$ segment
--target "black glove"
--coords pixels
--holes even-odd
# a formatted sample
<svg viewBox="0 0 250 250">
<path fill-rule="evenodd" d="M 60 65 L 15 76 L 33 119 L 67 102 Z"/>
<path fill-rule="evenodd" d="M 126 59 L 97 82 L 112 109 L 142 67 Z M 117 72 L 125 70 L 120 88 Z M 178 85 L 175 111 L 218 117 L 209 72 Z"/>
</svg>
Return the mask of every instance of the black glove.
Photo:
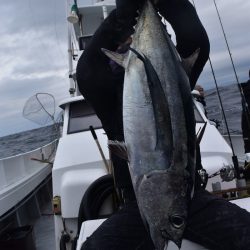
<svg viewBox="0 0 250 250">
<path fill-rule="evenodd" d="M 121 30 L 121 32 L 124 32 L 129 34 L 130 35 L 134 32 L 133 27 L 136 23 L 136 18 L 138 15 L 137 11 L 138 11 L 143 4 L 145 0 L 116 0 L 116 4 L 117 10 L 116 8 L 117 22 L 117 28 Z"/>
<path fill-rule="evenodd" d="M 141 3 L 145 2 L 143 1 L 145 0 L 116 0 L 117 18 L 119 21 L 124 22 L 124 21 L 129 22 L 134 21 L 135 17 L 137 16 L 137 11 L 140 7 Z"/>
</svg>

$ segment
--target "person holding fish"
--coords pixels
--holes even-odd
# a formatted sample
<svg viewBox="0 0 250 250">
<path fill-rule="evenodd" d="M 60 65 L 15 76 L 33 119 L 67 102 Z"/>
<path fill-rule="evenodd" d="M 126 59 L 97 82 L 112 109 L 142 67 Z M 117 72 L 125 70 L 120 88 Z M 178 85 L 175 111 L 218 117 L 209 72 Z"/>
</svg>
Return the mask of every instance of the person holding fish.
<svg viewBox="0 0 250 250">
<path fill-rule="evenodd" d="M 125 146 L 121 142 L 126 141 L 128 159 L 122 158 L 111 150 L 111 157 L 114 167 L 114 180 L 123 202 L 120 209 L 111 216 L 86 240 L 81 249 L 99 249 L 103 250 L 118 249 L 134 249 L 149 250 L 166 248 L 168 240 L 173 241 L 180 249 L 182 238 L 186 238 L 210 249 L 248 249 L 250 244 L 250 217 L 249 213 L 235 205 L 212 195 L 203 189 L 197 170 L 202 169 L 199 148 L 196 153 L 195 124 L 192 105 L 191 92 L 208 58 L 209 52 L 209 40 L 194 8 L 188 0 L 164 0 L 154 1 L 154 8 L 148 0 L 116 0 L 117 8 L 104 21 L 95 33 L 90 43 L 79 60 L 77 67 L 77 80 L 80 92 L 95 110 L 110 141 L 118 141 L 121 149 Z M 177 43 L 176 48 L 182 58 L 189 77 L 189 83 L 183 69 L 180 65 L 177 55 L 168 35 L 162 28 L 156 9 L 171 24 L 176 34 Z M 132 38 L 131 53 L 123 55 L 131 42 L 127 39 L 134 33 L 133 26 L 137 23 L 137 27 Z M 136 22 L 137 10 L 141 10 L 140 17 Z M 113 62 L 120 62 L 126 70 Z M 102 51 L 115 59 L 110 60 Z M 123 53 L 118 55 L 107 50 Z M 144 172 L 152 167 L 150 174 Z M 174 105 L 172 100 L 171 96 L 175 96 Z M 172 58 L 164 63 L 165 58 Z M 179 107 L 177 112 L 173 109 Z M 169 98 L 168 91 L 172 94 Z"/>
</svg>

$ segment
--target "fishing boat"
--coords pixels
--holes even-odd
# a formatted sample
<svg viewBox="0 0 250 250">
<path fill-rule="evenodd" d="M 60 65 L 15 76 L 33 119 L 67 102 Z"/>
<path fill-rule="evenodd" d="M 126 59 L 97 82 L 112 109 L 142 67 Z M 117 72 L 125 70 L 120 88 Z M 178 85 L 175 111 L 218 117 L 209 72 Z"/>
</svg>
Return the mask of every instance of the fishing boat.
<svg viewBox="0 0 250 250">
<path fill-rule="evenodd" d="M 114 1 L 96 1 L 91 5 L 78 5 L 76 1 L 67 0 L 68 24 L 68 57 L 70 86 L 69 90 L 70 96 L 61 102 L 59 106 L 63 111 L 63 127 L 59 141 L 25 154 L 0 160 L 0 217 L 7 227 L 7 222 L 11 217 L 15 216 L 19 226 L 24 225 L 27 221 L 20 222 L 27 216 L 22 211 L 27 209 L 21 206 L 25 203 L 28 211 L 32 202 L 34 207 L 39 207 L 38 187 L 45 186 L 52 174 L 52 208 L 54 215 L 54 232 L 50 232 L 49 237 L 55 238 L 55 250 L 72 249 L 80 250 L 83 243 L 101 224 L 109 216 L 114 212 L 113 185 L 112 175 L 110 168 L 109 151 L 107 145 L 107 138 L 100 122 L 94 111 L 79 93 L 75 78 L 74 63 L 76 59 L 75 50 L 79 52 L 78 56 L 84 49 L 97 28 L 101 23 L 115 7 Z M 223 136 L 218 130 L 215 123 L 208 119 L 203 106 L 196 98 L 196 91 L 193 95 L 197 134 L 203 133 L 200 145 L 203 166 L 209 176 L 206 187 L 208 191 L 214 192 L 218 195 L 226 197 L 236 204 L 250 212 L 250 206 L 245 179 L 235 179 L 233 156 L 238 154 L 241 167 L 244 163 L 244 149 L 242 136 Z M 206 248 L 184 239 L 182 249 L 189 250 L 204 249 Z M 73 48 L 72 43 L 73 38 L 78 41 L 78 48 Z M 175 245 L 170 242 L 169 249 L 178 249 Z M 57 146 L 56 153 L 51 155 L 53 147 Z M 232 141 L 235 151 L 233 152 L 229 141 Z M 43 249 L 49 249 L 45 240 Z M 27 204 L 27 200 L 32 201 Z"/>
<path fill-rule="evenodd" d="M 32 248 L 35 244 L 33 236 L 33 230 L 32 223 L 34 223 L 35 219 L 41 216 L 42 208 L 48 203 L 51 198 L 51 177 L 53 161 L 57 144 L 57 140 L 56 140 L 35 150 L 11 157 L 0 159 L 0 240 L 0 248 L 3 249 L 24 249 L 29 246 Z"/>
<path fill-rule="evenodd" d="M 106 137 L 100 122 L 91 108 L 79 94 L 76 84 L 72 76 L 70 88 L 73 94 L 72 97 L 61 103 L 60 107 L 64 109 L 64 127 L 62 136 L 59 142 L 53 169 L 53 200 L 55 215 L 54 219 L 55 225 L 56 249 L 75 249 L 80 250 L 83 243 L 86 239 L 105 219 L 105 215 L 112 213 L 112 199 L 109 201 L 112 192 L 107 192 L 106 187 L 103 183 L 110 183 L 108 167 L 110 163 Z M 207 173 L 211 178 L 208 179 L 207 190 L 222 195 L 233 198 L 233 202 L 250 211 L 249 198 L 242 198 L 242 194 L 246 194 L 246 185 L 244 180 L 238 180 L 232 176 L 233 171 L 232 149 L 228 143 L 228 136 L 223 137 L 216 127 L 205 115 L 204 107 L 194 98 L 194 105 L 196 121 L 196 129 L 197 133 L 205 127 L 200 145 L 201 149 L 202 161 L 203 166 Z M 115 6 L 113 1 L 104 1 L 98 2 L 90 6 L 77 6 L 75 0 L 74 3 L 67 2 L 70 11 L 69 26 L 73 26 L 74 30 L 74 36 L 79 43 L 79 50 L 83 50 L 92 35 L 103 20 Z M 244 150 L 242 136 L 234 136 L 232 139 L 242 164 L 244 163 Z M 185 240 L 181 249 L 205 249 L 202 247 Z M 70 76 L 73 74 L 71 37 L 69 33 L 69 62 L 70 68 L 69 72 Z M 98 196 L 103 196 L 106 191 L 105 201 L 98 205 Z M 171 245 L 169 249 L 177 249 L 175 245 Z M 99 186 L 99 194 L 95 191 Z"/>
</svg>

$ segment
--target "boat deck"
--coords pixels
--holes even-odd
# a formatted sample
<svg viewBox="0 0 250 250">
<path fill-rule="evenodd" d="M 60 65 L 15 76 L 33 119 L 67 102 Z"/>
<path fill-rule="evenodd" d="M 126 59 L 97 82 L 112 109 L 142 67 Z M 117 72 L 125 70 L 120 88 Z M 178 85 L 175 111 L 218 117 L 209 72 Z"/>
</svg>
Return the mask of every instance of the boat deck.
<svg viewBox="0 0 250 250">
<path fill-rule="evenodd" d="M 55 250 L 55 240 L 54 221 L 51 207 L 51 203 L 49 202 L 44 208 L 41 212 L 42 216 L 35 221 L 34 226 L 34 233 L 36 248 L 36 250 Z"/>
</svg>

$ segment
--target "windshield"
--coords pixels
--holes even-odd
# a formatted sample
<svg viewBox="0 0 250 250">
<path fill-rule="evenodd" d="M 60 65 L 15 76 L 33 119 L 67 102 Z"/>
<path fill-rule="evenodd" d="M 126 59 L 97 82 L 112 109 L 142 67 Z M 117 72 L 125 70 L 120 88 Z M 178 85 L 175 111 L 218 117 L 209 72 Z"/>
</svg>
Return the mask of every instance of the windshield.
<svg viewBox="0 0 250 250">
<path fill-rule="evenodd" d="M 80 132 L 84 131 L 89 130 L 89 126 L 93 126 L 95 128 L 100 128 L 102 127 L 101 122 L 97 116 L 96 115 L 93 109 L 87 102 L 83 100 L 81 101 L 75 102 L 70 104 L 69 116 L 68 133 L 68 134 Z"/>
<path fill-rule="evenodd" d="M 96 115 L 93 109 L 86 101 L 82 100 L 82 101 L 75 102 L 70 104 L 68 132 L 68 134 L 80 132 L 89 130 L 89 126 L 93 126 L 95 128 L 102 128 L 102 126 L 101 122 L 97 116 Z M 194 104 L 194 111 L 196 122 L 197 123 L 203 123 L 205 122 L 201 115 L 200 114 L 196 106 Z"/>
</svg>

